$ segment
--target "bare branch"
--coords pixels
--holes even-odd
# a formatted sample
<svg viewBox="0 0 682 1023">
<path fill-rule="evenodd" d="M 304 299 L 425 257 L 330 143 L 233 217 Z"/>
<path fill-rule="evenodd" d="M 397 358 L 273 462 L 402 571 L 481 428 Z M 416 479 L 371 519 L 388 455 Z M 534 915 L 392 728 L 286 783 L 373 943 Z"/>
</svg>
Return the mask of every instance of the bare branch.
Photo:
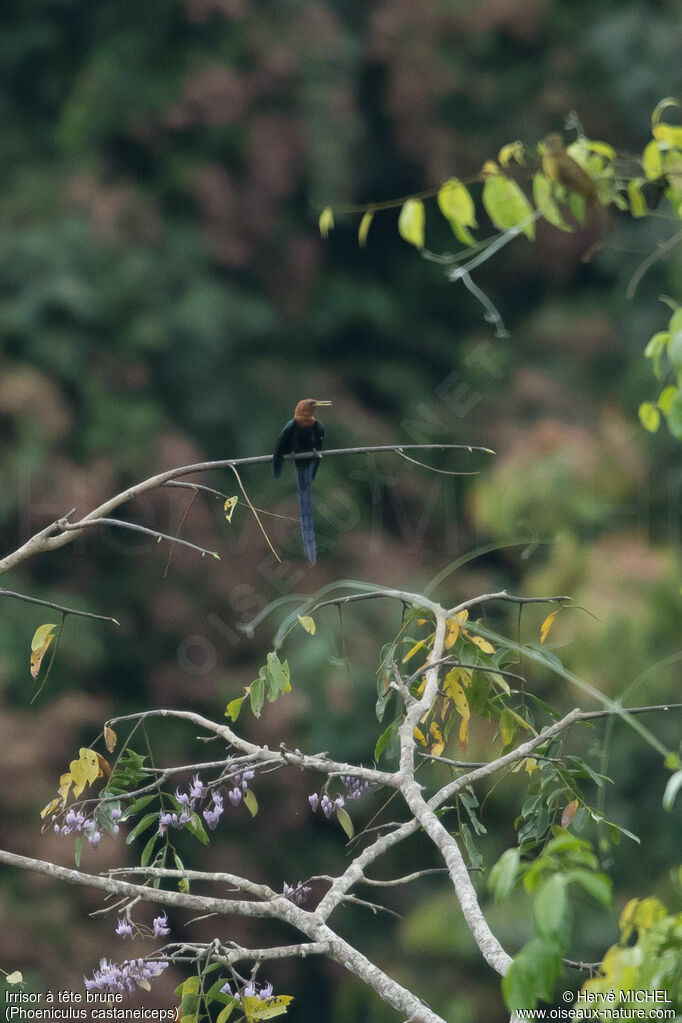
<svg viewBox="0 0 682 1023">
<path fill-rule="evenodd" d="M 77 522 L 65 524 L 67 516 L 51 523 L 35 534 L 21 546 L 0 560 L 0 573 L 5 572 L 38 553 L 57 549 L 70 543 L 87 526 L 97 519 L 107 518 L 110 512 L 132 500 L 141 494 L 160 487 L 183 476 L 204 472 L 253 465 L 268 464 L 273 460 L 270 454 L 243 458 L 201 462 L 168 470 L 148 478 L 115 495 L 88 513 Z M 324 453 L 324 458 L 380 452 L 391 452 L 400 453 L 405 450 L 459 450 L 492 454 L 491 449 L 479 446 L 447 443 L 401 444 L 330 449 Z M 284 455 L 285 460 L 295 460 L 318 456 L 314 451 Z"/>
<path fill-rule="evenodd" d="M 87 527 L 101 527 L 106 526 L 127 529 L 149 535 L 159 540 L 166 540 L 173 544 L 178 544 L 197 551 L 203 555 L 208 554 L 220 561 L 220 557 L 217 552 L 209 550 L 175 536 L 175 537 L 139 524 L 108 517 L 99 517 L 97 518 L 89 518 L 78 523 L 65 523 L 63 527 L 65 531 L 80 531 Z"/>
<path fill-rule="evenodd" d="M 31 597 L 17 592 L 4 589 L 0 589 L 0 596 L 5 596 L 36 605 L 47 607 L 60 612 L 65 615 L 71 615 L 105 621 L 109 621 L 118 626 L 120 623 L 114 618 L 63 606 L 53 602 Z"/>
</svg>

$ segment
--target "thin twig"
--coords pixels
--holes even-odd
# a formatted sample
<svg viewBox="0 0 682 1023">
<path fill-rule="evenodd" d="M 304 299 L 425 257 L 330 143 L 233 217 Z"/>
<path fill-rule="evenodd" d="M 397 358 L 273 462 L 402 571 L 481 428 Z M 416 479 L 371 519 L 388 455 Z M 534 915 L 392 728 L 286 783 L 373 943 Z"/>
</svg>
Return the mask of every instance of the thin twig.
<svg viewBox="0 0 682 1023">
<path fill-rule="evenodd" d="M 158 540 L 166 540 L 173 544 L 179 544 L 194 550 L 204 555 L 208 554 L 220 561 L 220 557 L 217 552 L 209 550 L 177 537 L 134 523 L 123 520 L 105 517 L 97 518 L 88 518 L 77 523 L 67 523 L 62 527 L 67 531 L 78 531 L 83 528 L 104 526 L 124 528 L 152 536 Z"/>
<path fill-rule="evenodd" d="M 53 602 L 31 597 L 23 594 L 5 589 L 0 589 L 0 596 L 5 596 L 33 604 L 50 608 L 60 612 L 66 616 L 71 615 L 105 621 L 109 621 L 118 626 L 120 623 L 115 618 L 63 606 Z"/>
<path fill-rule="evenodd" d="M 178 539 L 184 524 L 198 494 L 197 488 L 194 488 L 194 492 L 191 497 L 183 514 L 176 533 L 176 537 Z M 163 578 L 166 579 L 175 547 L 175 545 L 171 544 L 163 574 Z"/>
<path fill-rule="evenodd" d="M 236 467 L 232 464 L 231 468 L 236 478 L 241 491 L 248 506 L 253 514 L 260 529 L 270 549 L 277 561 L 281 564 L 281 559 L 270 540 L 258 514 L 251 501 L 245 489 Z"/>
<path fill-rule="evenodd" d="M 632 275 L 626 290 L 626 298 L 633 299 L 637 288 L 642 278 L 654 263 L 663 258 L 678 244 L 682 241 L 682 230 L 680 230 L 664 242 L 659 242 L 657 248 L 645 258 Z"/>
</svg>

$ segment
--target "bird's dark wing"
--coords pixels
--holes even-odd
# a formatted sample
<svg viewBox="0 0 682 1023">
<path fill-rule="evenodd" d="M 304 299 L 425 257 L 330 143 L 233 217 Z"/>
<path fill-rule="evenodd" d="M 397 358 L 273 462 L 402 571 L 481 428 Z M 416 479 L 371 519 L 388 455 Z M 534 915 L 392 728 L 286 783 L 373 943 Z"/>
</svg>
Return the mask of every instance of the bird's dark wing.
<svg viewBox="0 0 682 1023">
<path fill-rule="evenodd" d="M 323 447 L 325 432 L 321 423 L 316 420 L 313 429 L 313 450 L 321 451 Z M 314 461 L 312 472 L 312 479 L 315 479 L 320 462 L 319 458 Z"/>
<path fill-rule="evenodd" d="M 291 452 L 293 447 L 295 428 L 295 422 L 292 418 L 287 423 L 282 430 L 278 439 L 273 456 L 273 472 L 275 477 L 278 478 L 282 471 L 284 455 Z"/>
</svg>

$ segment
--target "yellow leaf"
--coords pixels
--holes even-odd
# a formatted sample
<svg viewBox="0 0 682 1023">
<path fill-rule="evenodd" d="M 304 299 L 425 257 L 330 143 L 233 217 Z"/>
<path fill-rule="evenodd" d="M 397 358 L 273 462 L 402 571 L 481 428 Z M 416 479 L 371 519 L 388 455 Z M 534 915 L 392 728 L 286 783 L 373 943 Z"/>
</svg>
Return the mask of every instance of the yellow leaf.
<svg viewBox="0 0 682 1023">
<path fill-rule="evenodd" d="M 241 1007 L 248 1023 L 250 1023 L 262 1020 L 267 1020 L 286 1013 L 288 1005 L 293 1001 L 293 996 L 275 996 L 261 1000 L 258 996 L 248 996 L 241 999 Z"/>
<path fill-rule="evenodd" d="M 58 790 L 60 794 L 62 802 L 62 805 L 65 805 L 68 797 L 69 790 L 73 782 L 72 776 L 70 772 L 65 772 L 60 777 L 60 781 Z"/>
<path fill-rule="evenodd" d="M 517 141 L 507 144 L 501 148 L 498 154 L 498 161 L 504 167 L 508 166 L 512 159 L 522 166 L 525 162 L 524 157 L 524 147 L 522 141 Z"/>
<path fill-rule="evenodd" d="M 445 743 L 441 740 L 432 744 L 429 751 L 433 756 L 437 757 L 441 756 L 443 752 L 445 747 Z"/>
<path fill-rule="evenodd" d="M 224 509 L 225 515 L 227 522 L 231 524 L 233 513 L 238 503 L 238 496 L 232 496 L 225 501 L 224 505 Z"/>
<path fill-rule="evenodd" d="M 464 750 L 466 750 L 468 746 L 468 734 L 469 718 L 462 718 L 459 729 L 459 741 L 460 747 Z"/>
<path fill-rule="evenodd" d="M 446 632 L 445 645 L 447 649 L 451 648 L 454 644 L 468 619 L 468 610 L 465 610 L 446 620 Z"/>
<path fill-rule="evenodd" d="M 5 978 L 5 982 L 10 985 L 21 984 L 23 983 L 23 976 L 21 972 L 17 970 L 9 974 Z"/>
<path fill-rule="evenodd" d="M 333 210 L 329 205 L 322 210 L 320 215 L 318 225 L 321 236 L 326 239 L 328 237 L 329 233 L 334 227 L 334 217 Z"/>
<path fill-rule="evenodd" d="M 663 170 L 661 158 L 661 154 L 657 140 L 653 140 L 648 143 L 643 152 L 642 157 L 642 164 L 647 180 L 654 180 L 662 176 Z"/>
<path fill-rule="evenodd" d="M 74 787 L 73 792 L 74 798 L 77 798 L 83 791 L 87 783 L 87 779 L 85 775 L 84 766 L 80 760 L 73 760 L 70 764 L 70 777 L 72 778 Z"/>
<path fill-rule="evenodd" d="M 499 727 L 504 746 L 508 746 L 512 741 L 514 737 L 515 726 L 514 716 L 507 707 L 505 708 L 500 716 Z"/>
<path fill-rule="evenodd" d="M 665 123 L 659 123 L 653 129 L 652 133 L 655 139 L 670 147 L 678 148 L 682 148 L 682 127 L 670 125 Z"/>
<path fill-rule="evenodd" d="M 84 773 L 87 781 L 91 784 L 102 774 L 100 759 L 97 753 L 91 749 L 83 747 L 79 749 L 79 759 L 83 766 Z"/>
<path fill-rule="evenodd" d="M 117 736 L 115 731 L 105 724 L 103 732 L 105 745 L 108 752 L 113 752 L 117 744 Z"/>
<path fill-rule="evenodd" d="M 647 204 L 641 189 L 643 179 L 637 178 L 628 182 L 627 190 L 630 208 L 633 217 L 637 218 L 645 216 L 647 212 Z"/>
<path fill-rule="evenodd" d="M 475 240 L 468 231 L 468 227 L 476 227 L 475 208 L 473 200 L 466 186 L 458 178 L 449 178 L 438 191 L 437 200 L 440 211 L 450 224 L 453 232 L 460 242 L 467 245 L 475 245 Z"/>
<path fill-rule="evenodd" d="M 469 634 L 468 639 L 478 647 L 483 652 L 489 654 L 495 654 L 495 647 L 488 641 L 482 637 Z"/>
<path fill-rule="evenodd" d="M 31 643 L 30 670 L 32 677 L 35 679 L 39 673 L 43 658 L 54 638 L 54 631 L 60 627 L 56 624 L 46 624 L 39 627 L 34 634 Z"/>
<path fill-rule="evenodd" d="M 422 731 L 416 726 L 413 733 L 415 739 L 423 746 L 427 746 L 427 742 L 425 737 Z"/>
<path fill-rule="evenodd" d="M 554 226 L 562 230 L 570 232 L 571 228 L 564 220 L 557 204 L 552 197 L 552 187 L 550 181 L 542 172 L 538 171 L 533 177 L 533 197 L 536 207 L 544 218 Z"/>
<path fill-rule="evenodd" d="M 366 211 L 361 220 L 358 231 L 358 242 L 361 247 L 365 247 L 370 227 L 373 219 L 374 213 L 373 211 Z"/>
<path fill-rule="evenodd" d="M 426 644 L 424 640 L 421 640 L 416 642 L 408 652 L 402 659 L 403 664 L 412 658 L 416 652 L 425 647 Z"/>
<path fill-rule="evenodd" d="M 496 162 L 491 160 L 487 160 L 483 165 L 481 170 L 481 174 L 484 178 L 489 175 L 495 175 L 499 174 L 499 166 Z"/>
<path fill-rule="evenodd" d="M 578 808 L 578 800 L 574 799 L 563 809 L 561 820 L 561 827 L 566 829 L 573 820 Z"/>
<path fill-rule="evenodd" d="M 425 216 L 424 205 L 420 199 L 408 199 L 403 205 L 399 216 L 398 229 L 401 237 L 420 250 L 424 247 Z"/>
<path fill-rule="evenodd" d="M 611 145 L 602 141 L 596 140 L 587 140 L 587 146 L 589 150 L 607 158 L 609 160 L 614 160 L 616 155 L 615 151 Z"/>
<path fill-rule="evenodd" d="M 436 722 L 431 722 L 429 729 L 429 733 L 432 738 L 437 741 L 441 741 L 443 737 L 440 727 Z"/>
<path fill-rule="evenodd" d="M 536 770 L 538 769 L 537 761 L 531 757 L 527 757 L 524 762 L 524 768 L 526 772 L 530 775 Z"/>
<path fill-rule="evenodd" d="M 531 206 L 520 188 L 516 182 L 502 174 L 491 173 L 486 176 L 483 188 L 482 202 L 485 208 L 496 227 L 505 230 L 513 228 L 524 222 L 523 233 L 531 240 L 535 237 L 535 222 L 531 219 L 532 211 Z"/>
<path fill-rule="evenodd" d="M 542 623 L 540 631 L 540 643 L 544 644 L 553 623 L 561 609 L 559 608 L 548 615 Z"/>
<path fill-rule="evenodd" d="M 301 616 L 297 616 L 299 623 L 304 630 L 311 635 L 315 635 L 316 629 L 316 625 L 312 617 L 308 616 Z"/>
<path fill-rule="evenodd" d="M 43 809 L 40 813 L 41 819 L 44 819 L 47 815 L 52 813 L 62 805 L 62 801 L 57 797 L 49 802 Z"/>
</svg>

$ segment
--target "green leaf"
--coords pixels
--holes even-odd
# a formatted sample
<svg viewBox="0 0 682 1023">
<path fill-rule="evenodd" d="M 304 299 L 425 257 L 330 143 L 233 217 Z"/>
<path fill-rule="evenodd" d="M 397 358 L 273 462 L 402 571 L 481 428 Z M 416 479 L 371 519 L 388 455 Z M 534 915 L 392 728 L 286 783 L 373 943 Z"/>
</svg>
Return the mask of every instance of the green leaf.
<svg viewBox="0 0 682 1023">
<path fill-rule="evenodd" d="M 646 430 L 651 433 L 657 432 L 660 424 L 660 413 L 658 407 L 651 402 L 645 401 L 640 404 L 638 411 L 640 421 Z"/>
<path fill-rule="evenodd" d="M 268 694 L 268 700 L 271 702 L 275 700 L 280 693 L 288 692 L 291 690 L 290 679 L 290 669 L 287 661 L 281 662 L 275 652 L 270 652 L 267 657 L 266 672 L 269 685 Z"/>
<path fill-rule="evenodd" d="M 158 811 L 155 811 L 144 816 L 135 826 L 126 837 L 126 844 L 130 845 L 138 836 L 154 823 L 158 825 L 159 817 Z"/>
<path fill-rule="evenodd" d="M 140 865 L 144 867 L 148 865 L 150 861 L 154 847 L 158 837 L 157 833 L 154 833 L 145 846 L 140 858 Z"/>
<path fill-rule="evenodd" d="M 210 841 L 209 837 L 197 813 L 193 813 L 191 819 L 185 826 L 188 831 L 203 845 L 209 845 Z"/>
<path fill-rule="evenodd" d="M 255 817 L 258 812 L 258 805 L 257 798 L 251 789 L 247 789 L 243 796 L 243 800 L 252 817 Z"/>
<path fill-rule="evenodd" d="M 349 839 L 352 839 L 354 835 L 354 829 L 352 821 L 346 810 L 342 807 L 337 809 L 337 818 L 341 826 Z"/>
<path fill-rule="evenodd" d="M 84 844 L 84 840 L 82 836 L 80 836 L 75 839 L 74 846 L 74 860 L 76 868 L 80 867 L 82 852 Z"/>
<path fill-rule="evenodd" d="M 474 869 L 482 869 L 483 865 L 483 858 L 475 845 L 471 831 L 468 825 L 463 823 L 460 828 L 460 833 L 466 849 L 469 860 L 470 867 Z"/>
<path fill-rule="evenodd" d="M 682 440 L 682 391 L 678 390 L 670 402 L 669 410 L 666 414 L 666 419 L 668 427 L 672 435 L 678 440 Z"/>
<path fill-rule="evenodd" d="M 645 357 L 652 359 L 654 374 L 659 380 L 661 373 L 661 361 L 670 340 L 670 331 L 662 331 L 654 334 L 648 343 L 644 351 Z"/>
<path fill-rule="evenodd" d="M 402 206 L 399 217 L 398 228 L 401 237 L 420 250 L 424 248 L 425 234 L 425 214 L 423 201 L 417 199 L 408 199 Z"/>
<path fill-rule="evenodd" d="M 146 796 L 136 799 L 128 806 L 126 808 L 119 821 L 125 821 L 135 815 L 152 801 L 158 798 L 157 793 L 153 793 Z"/>
<path fill-rule="evenodd" d="M 603 874 L 581 869 L 571 869 L 564 875 L 568 883 L 575 882 L 581 885 L 586 891 L 607 908 L 610 908 L 612 901 L 612 884 L 609 878 Z"/>
<path fill-rule="evenodd" d="M 519 847 L 507 849 L 494 865 L 490 873 L 488 884 L 489 888 L 496 902 L 504 900 L 511 894 L 518 876 L 521 851 Z"/>
<path fill-rule="evenodd" d="M 440 211 L 448 221 L 457 239 L 464 244 L 470 246 L 475 244 L 475 240 L 469 232 L 468 227 L 477 227 L 474 202 L 466 186 L 458 178 L 449 178 L 438 191 L 437 200 Z"/>
<path fill-rule="evenodd" d="M 658 399 L 658 408 L 667 416 L 670 410 L 674 397 L 678 392 L 678 388 L 672 385 L 671 385 L 663 389 Z"/>
<path fill-rule="evenodd" d="M 234 998 L 230 995 L 222 993 L 221 989 L 225 984 L 225 979 L 221 976 L 209 989 L 204 995 L 204 1002 L 207 1007 L 216 1000 L 225 1006 L 229 1006 L 231 1012 L 234 1005 Z M 220 968 L 223 964 L 213 964 Z"/>
<path fill-rule="evenodd" d="M 532 216 L 531 206 L 518 185 L 512 180 L 501 174 L 492 174 L 487 175 L 484 183 L 482 200 L 485 208 L 494 225 L 504 230 L 513 228 Z M 531 218 L 523 228 L 523 232 L 531 241 L 535 236 L 535 228 L 534 223 Z"/>
<path fill-rule="evenodd" d="M 564 220 L 557 204 L 552 197 L 552 187 L 550 181 L 542 172 L 537 171 L 533 179 L 533 197 L 535 205 L 545 219 L 561 230 L 571 232 L 571 228 Z"/>
<path fill-rule="evenodd" d="M 565 879 L 561 874 L 554 874 L 540 889 L 535 898 L 534 905 L 535 924 L 538 935 L 550 943 L 557 952 L 562 952 L 566 949 L 569 933 L 570 918 Z"/>
<path fill-rule="evenodd" d="M 397 732 L 398 725 L 398 721 L 393 721 L 381 734 L 376 743 L 374 753 L 374 759 L 377 764 L 391 740 Z"/>
<path fill-rule="evenodd" d="M 242 697 L 236 698 L 228 703 L 225 712 L 225 716 L 229 718 L 234 722 L 238 719 L 241 708 L 247 696 Z"/>
<path fill-rule="evenodd" d="M 231 999 L 230 1004 L 227 1005 L 222 1009 L 217 1018 L 216 1023 L 226 1023 L 226 1022 L 237 1004 L 237 1002 L 233 999 Z"/>
<path fill-rule="evenodd" d="M 262 677 L 258 677 L 248 688 L 252 712 L 257 719 L 259 717 L 264 703 L 265 695 L 265 681 Z"/>
</svg>

